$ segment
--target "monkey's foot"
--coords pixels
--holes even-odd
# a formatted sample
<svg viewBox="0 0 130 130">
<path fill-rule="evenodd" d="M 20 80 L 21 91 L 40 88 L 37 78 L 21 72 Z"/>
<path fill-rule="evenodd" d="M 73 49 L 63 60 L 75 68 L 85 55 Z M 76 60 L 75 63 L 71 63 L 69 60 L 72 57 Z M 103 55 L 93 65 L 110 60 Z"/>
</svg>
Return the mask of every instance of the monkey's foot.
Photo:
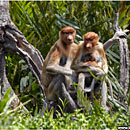
<svg viewBox="0 0 130 130">
<path fill-rule="evenodd" d="M 92 91 L 91 87 L 87 87 L 89 88 L 85 88 L 84 90 L 85 94 L 87 92 L 91 92 Z"/>
</svg>

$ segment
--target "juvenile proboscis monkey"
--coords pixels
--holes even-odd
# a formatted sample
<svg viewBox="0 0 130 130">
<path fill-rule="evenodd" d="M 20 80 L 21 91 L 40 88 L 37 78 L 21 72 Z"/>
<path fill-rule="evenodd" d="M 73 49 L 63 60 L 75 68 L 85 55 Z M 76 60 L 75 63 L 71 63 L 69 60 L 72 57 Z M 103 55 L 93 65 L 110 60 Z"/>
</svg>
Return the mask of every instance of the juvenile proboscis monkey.
<svg viewBox="0 0 130 130">
<path fill-rule="evenodd" d="M 97 79 L 93 78 L 91 74 L 89 73 L 89 69 L 96 77 L 100 78 L 105 75 L 107 74 L 108 70 L 107 61 L 105 53 L 104 54 L 103 44 L 99 42 L 99 38 L 98 34 L 97 34 L 93 32 L 87 32 L 83 37 L 83 41 L 79 44 L 79 48 L 78 49 L 75 57 L 72 63 L 71 67 L 78 75 L 78 85 L 81 86 L 76 89 L 78 89 L 77 92 L 80 88 L 80 90 L 83 90 L 83 92 L 92 92 L 94 89 L 95 84 L 97 83 Z M 103 102 L 102 103 L 104 107 L 106 104 L 106 90 L 104 94 L 104 92 L 102 92 L 103 100 Z M 88 78 L 91 77 L 92 79 L 90 86 L 86 86 L 89 84 L 87 82 L 85 85 L 85 81 L 87 77 Z M 106 84 L 104 80 L 102 83 L 102 89 L 104 89 L 105 86 L 106 88 Z M 80 95 L 76 95 L 79 97 L 80 97 Z M 105 90 L 101 90 L 103 91 Z"/>
<path fill-rule="evenodd" d="M 62 28 L 60 32 L 59 33 L 59 38 L 56 42 L 51 48 L 45 60 L 43 65 L 42 76 L 42 83 L 44 86 L 44 90 L 46 98 L 50 101 L 54 101 L 59 99 L 59 97 L 64 100 L 64 98 L 69 98 L 72 102 L 71 101 L 71 106 L 74 110 L 76 107 L 76 106 L 74 102 L 72 101 L 70 96 L 68 94 L 67 97 L 63 97 L 62 89 L 66 89 L 66 93 L 69 87 L 72 74 L 72 70 L 70 68 L 71 64 L 77 50 L 77 44 L 74 43 L 76 32 L 74 28 L 68 26 L 63 28 Z M 68 105 L 70 105 L 69 102 L 68 100 Z"/>
</svg>

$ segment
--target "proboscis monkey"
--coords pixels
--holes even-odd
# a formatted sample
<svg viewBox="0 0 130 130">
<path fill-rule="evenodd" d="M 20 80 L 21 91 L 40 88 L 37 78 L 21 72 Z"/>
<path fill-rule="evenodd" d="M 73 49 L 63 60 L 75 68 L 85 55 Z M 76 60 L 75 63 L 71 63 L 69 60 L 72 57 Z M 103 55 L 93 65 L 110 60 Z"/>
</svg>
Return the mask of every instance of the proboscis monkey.
<svg viewBox="0 0 130 130">
<path fill-rule="evenodd" d="M 105 53 L 103 48 L 103 44 L 99 42 L 99 39 L 98 34 L 97 34 L 93 32 L 87 32 L 83 37 L 83 41 L 79 44 L 79 48 L 78 49 L 75 57 L 72 63 L 71 68 L 76 71 L 77 74 L 78 72 L 78 85 L 81 86 L 77 88 L 83 90 L 83 92 L 92 92 L 96 83 L 97 83 L 97 79 L 93 78 L 91 82 L 90 86 L 87 86 L 87 84 L 85 84 L 85 79 L 93 76 L 89 73 L 89 71 L 90 70 L 96 77 L 100 78 L 105 75 L 107 74 L 108 70 L 107 61 Z M 103 96 L 103 103 L 106 104 L 106 97 L 107 96 Z M 101 88 L 106 87 L 105 81 L 102 82 L 103 86 L 104 87 Z M 104 95 L 104 94 L 106 95 L 106 93 L 103 92 L 102 94 Z M 81 95 L 77 95 L 78 97 Z M 88 69 L 86 68 L 89 68 L 89 70 Z"/>
<path fill-rule="evenodd" d="M 65 86 L 66 90 L 67 90 L 70 84 L 71 77 L 72 75 L 72 71 L 70 68 L 71 64 L 77 50 L 77 44 L 74 43 L 76 32 L 74 28 L 68 26 L 63 28 L 62 28 L 60 32 L 59 33 L 59 38 L 56 42 L 51 48 L 45 60 L 43 65 L 42 76 L 42 83 L 44 86 L 44 90 L 46 98 L 50 101 L 54 101 L 58 99 L 60 94 L 61 94 L 61 87 L 64 86 Z M 76 108 L 74 101 L 73 104 L 72 108 Z M 70 97 L 69 97 L 70 99 L 72 98 Z"/>
</svg>

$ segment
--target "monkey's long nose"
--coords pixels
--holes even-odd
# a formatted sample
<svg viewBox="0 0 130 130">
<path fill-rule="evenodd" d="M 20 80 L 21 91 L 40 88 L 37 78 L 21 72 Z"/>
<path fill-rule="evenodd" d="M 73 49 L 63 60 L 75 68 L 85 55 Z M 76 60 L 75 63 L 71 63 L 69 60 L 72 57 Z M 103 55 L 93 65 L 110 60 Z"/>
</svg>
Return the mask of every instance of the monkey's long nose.
<svg viewBox="0 0 130 130">
<path fill-rule="evenodd" d="M 73 37 L 72 36 L 68 36 L 68 38 L 67 38 L 69 42 L 72 42 L 73 41 Z"/>
<path fill-rule="evenodd" d="M 72 42 L 72 39 L 68 39 L 69 42 Z"/>
<path fill-rule="evenodd" d="M 92 44 L 91 43 L 87 43 L 89 44 L 86 44 L 86 48 L 91 49 L 92 48 Z"/>
</svg>

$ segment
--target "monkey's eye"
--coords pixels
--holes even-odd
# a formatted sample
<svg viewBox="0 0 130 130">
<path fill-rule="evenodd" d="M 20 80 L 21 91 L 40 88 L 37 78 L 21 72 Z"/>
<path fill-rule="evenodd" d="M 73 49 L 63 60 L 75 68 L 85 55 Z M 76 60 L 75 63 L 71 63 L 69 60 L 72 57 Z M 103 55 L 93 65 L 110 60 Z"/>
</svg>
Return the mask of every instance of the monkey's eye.
<svg viewBox="0 0 130 130">
<path fill-rule="evenodd" d="M 69 35 L 67 34 L 71 35 L 74 33 L 72 32 L 68 32 L 65 34 Z"/>
<path fill-rule="evenodd" d="M 70 32 L 62 31 L 62 34 L 71 35 L 75 32 Z"/>
<path fill-rule="evenodd" d="M 62 33 L 68 35 L 70 33 L 68 32 L 64 32 Z"/>
<path fill-rule="evenodd" d="M 74 32 L 70 32 L 71 36 Z"/>
<path fill-rule="evenodd" d="M 87 38 L 84 40 L 89 41 L 93 41 L 93 39 Z"/>
<path fill-rule="evenodd" d="M 64 33 L 68 35 L 70 33 L 68 32 Z"/>
</svg>

